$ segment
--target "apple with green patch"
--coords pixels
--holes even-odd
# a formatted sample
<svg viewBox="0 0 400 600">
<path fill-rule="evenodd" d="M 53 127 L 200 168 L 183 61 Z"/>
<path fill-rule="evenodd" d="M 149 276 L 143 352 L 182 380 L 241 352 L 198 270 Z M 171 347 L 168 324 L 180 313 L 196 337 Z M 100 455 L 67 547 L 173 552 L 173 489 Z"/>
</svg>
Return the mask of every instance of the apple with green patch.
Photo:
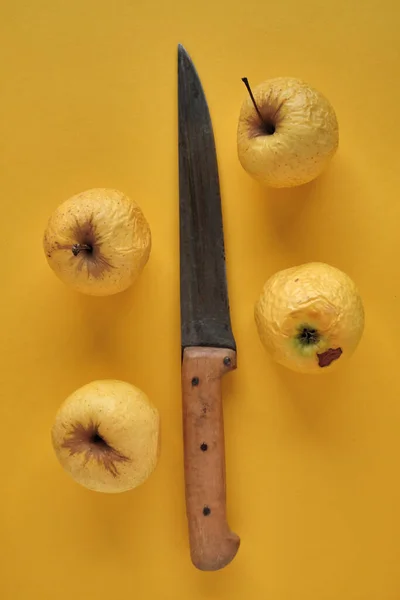
<svg viewBox="0 0 400 600">
<path fill-rule="evenodd" d="M 255 307 L 255 319 L 260 338 L 267 351 L 277 362 L 295 371 L 303 373 L 321 373 L 331 371 L 353 354 L 361 339 L 364 328 L 364 309 L 362 300 L 356 285 L 350 277 L 342 271 L 330 265 L 316 262 L 305 264 L 280 271 L 269 278 L 265 284 Z"/>
</svg>

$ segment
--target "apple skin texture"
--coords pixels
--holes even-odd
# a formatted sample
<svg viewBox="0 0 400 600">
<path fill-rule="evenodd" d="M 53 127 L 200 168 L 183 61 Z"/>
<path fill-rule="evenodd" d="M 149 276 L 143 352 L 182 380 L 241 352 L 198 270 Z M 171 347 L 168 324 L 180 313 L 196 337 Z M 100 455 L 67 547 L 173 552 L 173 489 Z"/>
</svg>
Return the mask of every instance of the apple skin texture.
<svg viewBox="0 0 400 600">
<path fill-rule="evenodd" d="M 337 120 L 334 109 L 329 102 L 322 94 L 299 79 L 283 77 L 266 80 L 252 90 L 257 105 L 265 121 L 274 125 L 275 133 L 268 135 L 262 132 L 260 121 L 250 97 L 245 98 L 241 108 L 237 134 L 238 157 L 243 168 L 254 178 L 267 186 L 278 188 L 297 186 L 312 181 L 324 170 L 337 150 L 339 138 Z"/>
<path fill-rule="evenodd" d="M 53 446 L 57 457 L 62 466 L 76 482 L 91 490 L 108 493 L 124 492 L 140 485 L 148 478 L 156 467 L 159 455 L 159 413 L 142 391 L 128 383 L 116 380 L 98 380 L 85 385 L 74 392 L 66 399 L 59 409 L 51 433 Z"/>
<path fill-rule="evenodd" d="M 47 224 L 43 244 L 48 263 L 59 279 L 77 291 L 94 296 L 103 296 L 115 294 L 124 291 L 134 283 L 148 261 L 151 249 L 151 235 L 150 228 L 139 206 L 122 192 L 113 189 L 95 188 L 76 195 L 65 201 L 54 211 Z M 74 255 L 73 248 L 77 244 L 89 244 L 91 251 L 82 250 L 78 255 Z"/>
<path fill-rule="evenodd" d="M 364 327 L 364 310 L 362 300 L 354 283 L 350 277 L 335 267 L 322 263 L 313 262 L 280 271 L 268 279 L 255 306 L 255 319 L 260 338 L 266 350 L 276 362 L 294 371 L 311 374 L 331 372 L 352 355 L 361 339 Z M 320 364 L 329 363 L 330 357 L 334 357 L 330 364 Z"/>
</svg>

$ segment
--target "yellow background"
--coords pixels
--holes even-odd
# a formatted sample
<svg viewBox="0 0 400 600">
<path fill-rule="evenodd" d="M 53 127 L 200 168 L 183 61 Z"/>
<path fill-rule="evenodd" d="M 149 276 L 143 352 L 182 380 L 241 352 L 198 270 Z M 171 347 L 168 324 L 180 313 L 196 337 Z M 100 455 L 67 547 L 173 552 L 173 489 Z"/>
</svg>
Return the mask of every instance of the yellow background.
<svg viewBox="0 0 400 600">
<path fill-rule="evenodd" d="M 154 600 L 398 600 L 400 596 L 400 440 L 399 323 L 400 281 L 398 265 L 400 208 L 399 125 L 400 14 L 394 0 L 323 1 L 157 0 L 2 0 L 0 26 L 1 56 L 0 132 L 1 248 L 1 395 L 0 596 L 2 600 L 139 599 Z M 217 573 L 196 572 L 189 561 L 183 490 L 180 388 L 176 48 L 179 41 L 187 47 L 200 73 L 212 114 L 219 160 L 225 227 L 228 279 L 239 367 L 224 383 L 229 521 L 242 538 L 241 550 L 229 568 Z M 161 410 L 163 446 L 159 466 L 148 482 L 135 491 L 115 496 L 97 494 L 81 488 L 64 473 L 53 455 L 49 433 L 57 408 L 71 391 L 95 378 L 121 378 L 142 387 Z M 259 342 L 253 320 L 253 305 L 266 278 L 276 270 L 310 260 L 327 261 L 354 277 L 364 298 L 367 318 L 365 334 L 355 357 L 335 374 L 315 378 L 294 374 L 271 363 Z M 340 125 L 340 149 L 327 173 L 312 184 L 289 191 L 264 191 L 244 173 L 236 157 L 236 128 L 239 109 L 246 92 L 240 78 L 246 75 L 253 85 L 278 74 L 302 77 L 325 93 L 336 109 Z M 116 187 L 137 199 L 151 224 L 153 239 L 152 257 L 134 290 L 108 299 L 85 298 L 65 288 L 48 269 L 41 245 L 46 220 L 57 204 L 78 191 L 97 186 Z"/>
</svg>

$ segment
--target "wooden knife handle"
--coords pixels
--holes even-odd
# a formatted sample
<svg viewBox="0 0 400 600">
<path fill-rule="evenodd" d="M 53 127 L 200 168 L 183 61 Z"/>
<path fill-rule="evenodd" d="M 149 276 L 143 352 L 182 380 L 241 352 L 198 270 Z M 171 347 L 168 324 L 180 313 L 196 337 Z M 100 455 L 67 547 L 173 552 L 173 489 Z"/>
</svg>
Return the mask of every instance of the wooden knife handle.
<svg viewBox="0 0 400 600">
<path fill-rule="evenodd" d="M 182 367 L 182 386 L 186 509 L 188 518 L 190 547 L 192 563 L 199 569 L 210 571 L 221 569 L 231 562 L 238 550 L 240 543 L 239 537 L 229 529 L 226 516 L 226 489 L 223 411 L 221 389 L 221 380 L 223 375 L 236 368 L 236 352 L 226 349 L 199 347 L 192 347 L 184 349 Z"/>
</svg>

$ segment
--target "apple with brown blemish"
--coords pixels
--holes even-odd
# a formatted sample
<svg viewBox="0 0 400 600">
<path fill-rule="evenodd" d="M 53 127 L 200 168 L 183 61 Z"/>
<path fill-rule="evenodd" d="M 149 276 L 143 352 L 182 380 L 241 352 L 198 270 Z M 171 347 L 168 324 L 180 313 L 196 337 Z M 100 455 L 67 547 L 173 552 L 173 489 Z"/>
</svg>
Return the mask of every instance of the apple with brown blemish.
<svg viewBox="0 0 400 600">
<path fill-rule="evenodd" d="M 249 94 L 242 104 L 238 123 L 237 140 L 238 157 L 244 169 L 252 176 L 265 185 L 278 188 L 297 186 L 311 181 L 321 174 L 337 150 L 339 140 L 337 119 L 333 107 L 324 95 L 301 80 L 288 77 L 279 77 L 265 81 L 251 90 L 247 78 L 243 78 Z"/>
<path fill-rule="evenodd" d="M 364 308 L 360 294 L 354 282 L 347 274 L 333 266 L 323 263 L 313 262 L 285 269 L 274 274 L 266 281 L 255 307 L 255 319 L 260 338 L 267 351 L 277 362 L 297 372 L 314 374 L 330 372 L 352 356 L 360 341 L 364 328 Z"/>
<path fill-rule="evenodd" d="M 49 264 L 59 279 L 79 292 L 97 296 L 111 295 L 123 291 L 132 285 L 142 271 L 149 258 L 151 247 L 151 234 L 149 225 L 139 205 L 121 192 L 113 189 L 95 188 L 73 196 L 61 204 L 50 217 L 44 235 L 44 250 Z"/>
<path fill-rule="evenodd" d="M 158 462 L 160 433 L 159 413 L 143 392 L 131 384 L 116 380 L 98 380 L 83 386 L 70 395 L 59 408 L 52 430 L 52 442 L 57 458 L 63 467 L 76 482 L 91 490 L 110 493 L 124 492 L 140 485 L 152 474 Z"/>
</svg>

